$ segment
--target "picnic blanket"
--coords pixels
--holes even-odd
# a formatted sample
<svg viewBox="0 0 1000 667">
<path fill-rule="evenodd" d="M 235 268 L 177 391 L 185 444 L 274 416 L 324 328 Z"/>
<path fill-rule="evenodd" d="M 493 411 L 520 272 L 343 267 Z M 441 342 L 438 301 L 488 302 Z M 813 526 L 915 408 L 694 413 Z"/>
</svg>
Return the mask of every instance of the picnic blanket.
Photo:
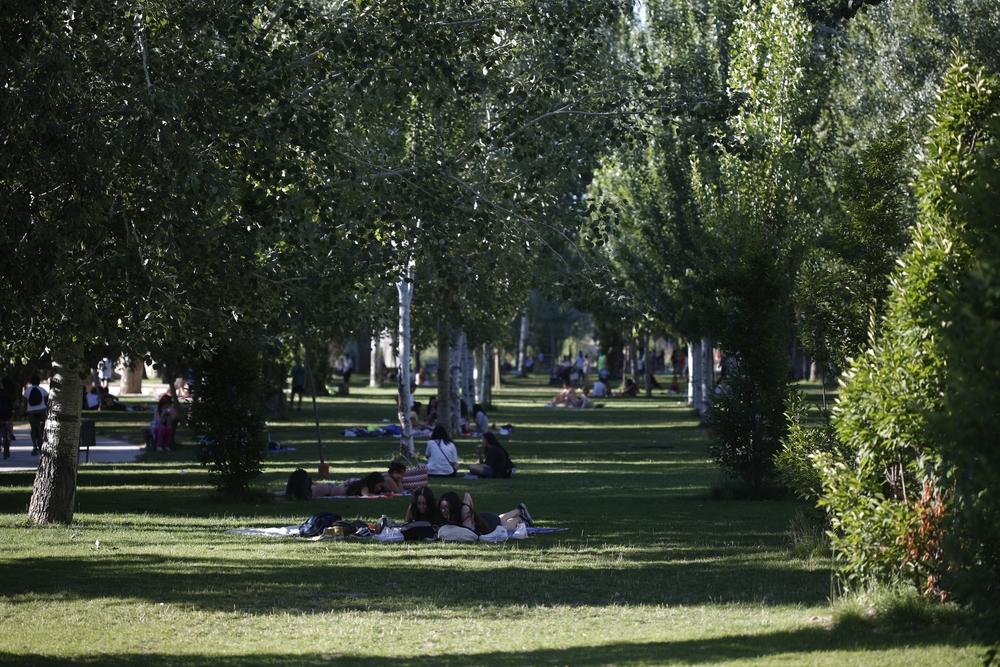
<svg viewBox="0 0 1000 667">
<path fill-rule="evenodd" d="M 401 493 L 387 493 L 375 495 L 361 496 L 318 496 L 312 500 L 342 499 L 376 499 L 395 498 L 407 496 L 411 496 L 411 492 L 403 492 Z"/>
<path fill-rule="evenodd" d="M 292 526 L 245 529 L 236 529 L 226 530 L 225 533 L 230 534 L 286 538 L 287 537 L 299 537 L 299 525 Z M 550 528 L 534 527 L 528 527 L 527 531 L 529 535 L 550 533 L 568 531 L 569 529 L 565 527 L 554 527 Z M 512 535 L 514 531 L 507 531 Z"/>
<path fill-rule="evenodd" d="M 399 437 L 402 435 L 400 426 L 396 424 L 390 424 L 386 426 L 373 425 L 353 427 L 340 431 L 340 435 L 346 437 Z M 420 426 L 412 429 L 413 438 L 429 438 L 434 430 L 429 427 Z"/>
</svg>

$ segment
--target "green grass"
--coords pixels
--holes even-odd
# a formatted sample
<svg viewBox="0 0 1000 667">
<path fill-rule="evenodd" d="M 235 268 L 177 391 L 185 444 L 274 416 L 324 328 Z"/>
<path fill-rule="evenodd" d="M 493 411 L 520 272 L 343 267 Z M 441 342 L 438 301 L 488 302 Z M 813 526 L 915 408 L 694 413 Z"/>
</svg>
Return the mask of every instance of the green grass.
<svg viewBox="0 0 1000 667">
<path fill-rule="evenodd" d="M 434 488 L 472 491 L 478 508 L 504 512 L 523 500 L 541 525 L 569 527 L 569 531 L 503 545 L 391 544 L 286 540 L 227 535 L 224 529 L 298 524 L 314 511 L 329 510 L 374 521 L 384 512 L 401 519 L 407 500 L 226 503 L 216 498 L 189 445 L 173 454 L 152 453 L 136 464 L 89 464 L 80 468 L 77 521 L 71 527 L 27 528 L 25 514 L 32 478 L 28 473 L 3 473 L 0 482 L 0 664 L 201 665 L 581 665 L 740 664 L 769 665 L 977 665 L 983 652 L 961 629 L 961 615 L 913 613 L 907 623 L 874 624 L 872 613 L 855 603 L 837 616 L 829 603 L 830 563 L 823 552 L 797 546 L 791 524 L 806 506 L 796 502 L 709 501 L 708 490 L 718 472 L 707 456 L 707 433 L 678 398 L 608 400 L 604 410 L 574 411 L 539 407 L 556 389 L 532 380 L 510 382 L 496 396 L 499 410 L 489 415 L 493 423 L 518 426 L 505 442 L 520 472 L 511 480 L 457 480 Z M 395 446 L 391 439 L 350 439 L 336 435 L 342 428 L 394 418 L 392 391 L 352 387 L 352 396 L 320 399 L 325 455 L 335 479 L 384 467 Z M 294 467 L 316 468 L 318 453 L 311 408 L 271 426 L 271 436 L 298 450 L 271 456 L 259 487 L 281 488 Z M 100 413 L 99 433 L 111 435 L 136 432 L 149 413 Z M 476 441 L 460 439 L 459 452 L 469 462 Z"/>
</svg>

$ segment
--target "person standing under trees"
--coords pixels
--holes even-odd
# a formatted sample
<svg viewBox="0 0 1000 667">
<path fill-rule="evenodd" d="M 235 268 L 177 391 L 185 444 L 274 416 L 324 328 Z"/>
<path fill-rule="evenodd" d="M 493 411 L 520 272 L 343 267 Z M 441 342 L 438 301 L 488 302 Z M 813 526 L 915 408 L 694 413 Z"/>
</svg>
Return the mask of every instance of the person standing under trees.
<svg viewBox="0 0 1000 667">
<path fill-rule="evenodd" d="M 602 380 L 606 382 L 608 378 L 607 361 L 607 356 L 603 352 L 599 352 L 597 362 L 598 377 Z"/>
<path fill-rule="evenodd" d="M 344 385 L 348 385 L 353 371 L 353 361 L 349 353 L 345 357 L 343 369 L 343 377 Z"/>
<path fill-rule="evenodd" d="M 296 364 L 291 371 L 291 382 L 292 380 L 290 408 L 293 408 L 296 394 L 298 394 L 299 400 L 298 410 L 301 411 L 301 407 L 304 394 L 306 374 L 306 369 L 301 363 L 300 359 L 296 358 Z"/>
<path fill-rule="evenodd" d="M 28 416 L 31 431 L 32 447 L 31 456 L 37 456 L 41 448 L 44 434 L 44 427 L 48 405 L 47 406 L 48 391 L 39 386 L 41 381 L 39 375 L 31 375 L 30 384 L 24 394 L 25 401 L 23 414 Z"/>
</svg>

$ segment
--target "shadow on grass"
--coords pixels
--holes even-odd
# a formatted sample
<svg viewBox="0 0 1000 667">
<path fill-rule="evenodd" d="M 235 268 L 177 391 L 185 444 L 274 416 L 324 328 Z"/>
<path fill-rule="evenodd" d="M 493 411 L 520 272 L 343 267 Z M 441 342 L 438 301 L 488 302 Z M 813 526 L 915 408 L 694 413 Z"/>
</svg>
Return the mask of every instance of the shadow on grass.
<svg viewBox="0 0 1000 667">
<path fill-rule="evenodd" d="M 545 553 L 513 546 L 482 545 L 458 547 L 433 543 L 398 545 L 292 543 L 263 557 L 254 543 L 220 542 L 218 557 L 190 557 L 173 550 L 163 553 L 136 553 L 133 545 L 122 545 L 122 558 L 110 537 L 97 552 L 80 544 L 81 553 L 75 558 L 25 558 L 7 561 L 9 570 L 18 573 L 17 579 L 3 582 L 0 591 L 12 606 L 46 597 L 62 599 L 139 599 L 176 604 L 209 611 L 231 611 L 236 608 L 255 613 L 312 613 L 350 609 L 390 611 L 413 606 L 472 608 L 478 606 L 602 606 L 614 604 L 668 604 L 747 603 L 769 606 L 793 603 L 822 604 L 828 589 L 828 572 L 775 567 L 772 562 L 741 557 L 674 561 L 644 562 L 612 548 L 598 553 Z M 483 587 L 482 558 L 489 557 L 492 572 L 516 586 Z M 419 566 L 419 582 L 400 571 Z M 344 599 L 344 590 L 362 594 L 356 599 Z"/>
<path fill-rule="evenodd" d="M 60 667 L 64 665 L 106 665 L 112 667 L 128 665 L 170 665 L 188 667 L 248 667 L 254 665 L 284 666 L 341 664 L 364 667 L 374 667 L 383 665 L 447 667 L 453 665 L 481 665 L 485 667 L 505 667 L 509 665 L 571 665 L 575 667 L 602 667 L 606 665 L 687 664 L 713 664 L 730 661 L 785 656 L 793 662 L 806 660 L 806 654 L 835 651 L 851 653 L 868 652 L 901 648 L 961 647 L 972 644 L 968 638 L 960 634 L 941 632 L 899 635 L 880 633 L 849 633 L 810 627 L 795 631 L 672 642 L 631 642 L 528 651 L 451 654 L 429 654 L 385 657 L 354 654 L 348 649 L 291 655 L 280 654 L 226 655 L 103 654 L 66 658 L 0 653 L 0 664 L 19 664 L 27 658 L 35 667 Z"/>
</svg>

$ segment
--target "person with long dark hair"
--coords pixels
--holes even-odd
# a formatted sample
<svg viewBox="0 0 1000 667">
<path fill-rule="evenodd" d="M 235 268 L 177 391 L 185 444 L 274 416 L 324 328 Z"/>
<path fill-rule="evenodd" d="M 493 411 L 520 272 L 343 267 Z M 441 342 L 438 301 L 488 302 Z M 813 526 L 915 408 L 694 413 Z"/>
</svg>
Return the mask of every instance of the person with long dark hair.
<svg viewBox="0 0 1000 667">
<path fill-rule="evenodd" d="M 301 499 L 306 499 L 329 496 L 361 496 L 380 495 L 385 492 L 385 478 L 381 472 L 373 472 L 361 478 L 351 478 L 340 484 L 315 482 L 308 476 L 304 470 L 300 469 L 293 472 L 285 491 L 268 492 L 275 498 L 294 497 Z"/>
<path fill-rule="evenodd" d="M 425 521 L 433 525 L 440 525 L 442 522 L 438 514 L 436 501 L 432 490 L 425 485 L 414 490 L 412 496 L 410 504 L 407 509 L 404 522 L 409 523 L 415 521 Z"/>
<path fill-rule="evenodd" d="M 494 433 L 488 432 L 482 435 L 481 443 L 476 447 L 479 458 L 479 464 L 473 464 L 469 466 L 470 472 L 480 477 L 495 478 L 509 477 L 509 471 L 513 466 L 508 453 Z"/>
<path fill-rule="evenodd" d="M 428 476 L 435 477 L 456 477 L 458 466 L 458 457 L 456 445 L 451 441 L 447 432 L 443 426 L 438 424 L 434 429 L 425 449 L 425 455 L 427 459 Z"/>
<path fill-rule="evenodd" d="M 516 509 L 498 515 L 491 512 L 478 512 L 474 510 L 472 498 L 469 493 L 464 493 L 464 500 L 460 499 L 457 493 L 453 491 L 449 491 L 442 494 L 438 502 L 438 513 L 442 524 L 459 525 L 470 529 L 481 535 L 489 534 L 494 531 L 497 527 L 502 526 L 508 531 L 515 530 L 520 523 L 524 522 L 529 526 L 533 525 L 533 521 L 524 503 L 519 504 Z"/>
</svg>

